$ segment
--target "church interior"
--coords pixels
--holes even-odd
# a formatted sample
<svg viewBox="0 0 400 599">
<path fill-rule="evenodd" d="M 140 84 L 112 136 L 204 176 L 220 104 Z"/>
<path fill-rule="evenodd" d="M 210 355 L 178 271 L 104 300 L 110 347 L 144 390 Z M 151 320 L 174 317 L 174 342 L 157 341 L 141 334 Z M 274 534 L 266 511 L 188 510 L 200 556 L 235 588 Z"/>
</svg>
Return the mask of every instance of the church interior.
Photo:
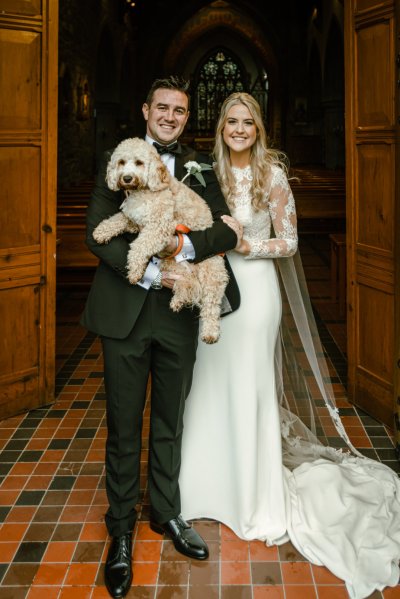
<svg viewBox="0 0 400 599">
<path fill-rule="evenodd" d="M 52 210 L 55 233 L 54 295 L 48 306 L 54 320 L 54 400 L 42 399 L 10 407 L 14 391 L 0 402 L 0 599 L 55 599 L 108 597 L 102 578 L 108 538 L 103 518 L 107 503 L 104 487 L 104 454 L 106 431 L 101 341 L 78 323 L 98 260 L 85 246 L 85 214 L 101 155 L 124 138 L 145 135 L 141 108 L 153 79 L 175 73 L 191 80 L 191 113 L 182 141 L 206 153 L 212 152 L 215 123 L 223 99 L 233 91 L 249 91 L 261 105 L 270 145 L 285 152 L 290 162 L 290 182 L 296 202 L 300 251 L 313 309 L 327 361 L 337 405 L 350 440 L 359 451 L 400 471 L 395 445 L 394 421 L 348 395 L 349 348 L 348 271 L 349 212 L 346 130 L 345 0 L 190 0 L 58 0 L 42 1 L 57 22 L 58 42 L 48 41 L 47 52 L 55 52 L 56 91 L 49 101 L 49 139 L 55 136 L 56 154 L 45 151 L 54 176 L 55 203 Z M 267 547 L 259 541 L 242 541 L 221 523 L 203 520 L 196 527 L 209 543 L 211 554 L 207 563 L 196 563 L 174 552 L 170 541 L 164 541 L 148 527 L 149 509 L 146 486 L 148 411 L 146 407 L 142 455 L 142 505 L 134 539 L 134 580 L 128 597 L 146 599 L 339 599 L 348 597 L 343 582 L 323 567 L 308 563 L 289 541 L 280 547 Z M 39 30 L 40 0 L 0 0 L 6 30 L 25 27 L 29 35 Z M 20 132 L 0 134 L 1 145 L 33 144 L 28 117 Z M 342 445 L 328 418 L 320 411 L 320 434 L 337 448 Z M 400 597 L 399 587 L 375 592 L 372 599 Z M 27 323 L 15 324 L 4 312 L 6 338 Z M 28 364 L 27 351 L 19 341 L 13 354 Z M 9 358 L 3 360 L 3 382 L 8 380 Z M 33 343 L 39 356 L 42 350 L 36 334 Z M 4 160 L 1 173 L 10 167 L 10 161 Z M 33 303 L 32 313 L 45 309 Z M 0 290 L 8 289 L 1 278 Z M 7 116 L 0 115 L 0 126 Z"/>
</svg>

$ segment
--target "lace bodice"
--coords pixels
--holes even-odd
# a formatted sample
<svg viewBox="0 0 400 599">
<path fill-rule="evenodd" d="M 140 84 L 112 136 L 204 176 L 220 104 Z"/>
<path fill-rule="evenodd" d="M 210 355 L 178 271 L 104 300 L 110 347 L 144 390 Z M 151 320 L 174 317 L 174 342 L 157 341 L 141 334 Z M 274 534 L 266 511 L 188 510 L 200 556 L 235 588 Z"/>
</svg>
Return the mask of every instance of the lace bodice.
<svg viewBox="0 0 400 599">
<path fill-rule="evenodd" d="M 244 226 L 244 237 L 250 245 L 250 253 L 246 258 L 250 259 L 261 258 L 290 257 L 296 252 L 298 243 L 295 204 L 292 192 L 286 176 L 283 170 L 277 166 L 272 165 L 269 190 L 266 195 L 268 210 L 264 209 L 255 211 L 251 202 L 251 192 L 252 178 L 251 167 L 247 165 L 244 169 L 232 168 L 236 183 L 236 190 L 231 199 L 231 214 Z M 271 238 L 271 225 L 273 225 L 275 237 Z"/>
</svg>

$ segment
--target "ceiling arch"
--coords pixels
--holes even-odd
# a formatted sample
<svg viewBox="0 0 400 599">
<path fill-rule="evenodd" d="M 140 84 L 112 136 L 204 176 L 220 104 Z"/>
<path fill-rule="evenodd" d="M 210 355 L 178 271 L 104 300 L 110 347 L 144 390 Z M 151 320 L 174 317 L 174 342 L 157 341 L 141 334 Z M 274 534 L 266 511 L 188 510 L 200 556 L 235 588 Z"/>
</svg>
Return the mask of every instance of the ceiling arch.
<svg viewBox="0 0 400 599">
<path fill-rule="evenodd" d="M 248 15 L 224 0 L 216 0 L 193 15 L 181 28 L 176 34 L 170 43 L 164 58 L 164 71 L 169 72 L 176 70 L 176 65 L 181 63 L 183 58 L 186 54 L 188 47 L 192 46 L 196 41 L 214 30 L 224 28 L 236 33 L 246 40 L 253 50 L 257 52 L 259 58 L 271 74 L 277 72 L 278 68 L 276 57 L 273 47 L 256 21 Z"/>
</svg>

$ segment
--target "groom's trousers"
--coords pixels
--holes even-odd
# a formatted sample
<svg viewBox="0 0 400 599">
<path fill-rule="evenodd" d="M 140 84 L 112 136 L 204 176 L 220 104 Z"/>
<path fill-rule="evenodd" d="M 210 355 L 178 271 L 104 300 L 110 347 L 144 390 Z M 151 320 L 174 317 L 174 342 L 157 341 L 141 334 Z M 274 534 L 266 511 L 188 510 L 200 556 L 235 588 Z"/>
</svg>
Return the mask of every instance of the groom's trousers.
<svg viewBox="0 0 400 599">
<path fill-rule="evenodd" d="M 180 467 L 184 404 L 191 386 L 198 336 L 198 311 L 185 308 L 175 314 L 169 307 L 171 290 L 149 290 L 141 312 L 130 334 L 124 340 L 102 337 L 108 434 L 106 445 L 106 488 L 109 504 L 105 519 L 110 536 L 118 536 L 132 530 L 136 520 L 136 505 L 139 501 L 140 487 L 140 467 L 143 415 L 148 377 L 151 372 L 151 408 L 149 442 L 148 483 L 152 515 L 157 522 L 164 523 L 180 514 L 180 497 L 178 480 Z"/>
</svg>

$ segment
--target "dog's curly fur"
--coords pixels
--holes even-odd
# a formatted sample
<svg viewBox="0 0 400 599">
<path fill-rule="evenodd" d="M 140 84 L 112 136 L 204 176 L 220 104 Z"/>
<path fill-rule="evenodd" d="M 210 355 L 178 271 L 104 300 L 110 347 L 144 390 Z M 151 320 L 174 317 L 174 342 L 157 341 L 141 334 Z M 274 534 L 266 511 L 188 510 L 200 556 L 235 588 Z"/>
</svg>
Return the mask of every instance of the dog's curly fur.
<svg viewBox="0 0 400 599">
<path fill-rule="evenodd" d="M 206 202 L 186 185 L 171 175 L 154 148 L 150 144 L 139 138 L 131 138 L 120 143 L 113 153 L 107 167 L 106 181 L 111 190 L 125 189 L 126 197 L 120 212 L 101 222 L 94 231 L 93 236 L 98 243 L 106 243 L 116 236 L 126 232 L 139 232 L 137 238 L 132 242 L 128 253 L 127 274 L 130 283 L 135 284 L 141 279 L 151 257 L 161 252 L 166 247 L 178 224 L 183 224 L 191 230 L 203 230 L 211 226 L 213 221 L 211 212 Z M 219 256 L 214 256 L 196 264 L 185 262 L 178 263 L 172 258 L 162 260 L 161 270 L 183 275 L 174 284 L 173 296 L 170 305 L 175 312 L 186 306 L 196 306 L 200 308 L 201 338 L 207 343 L 216 343 L 220 334 L 220 310 L 222 300 L 228 280 L 223 258 Z"/>
</svg>

